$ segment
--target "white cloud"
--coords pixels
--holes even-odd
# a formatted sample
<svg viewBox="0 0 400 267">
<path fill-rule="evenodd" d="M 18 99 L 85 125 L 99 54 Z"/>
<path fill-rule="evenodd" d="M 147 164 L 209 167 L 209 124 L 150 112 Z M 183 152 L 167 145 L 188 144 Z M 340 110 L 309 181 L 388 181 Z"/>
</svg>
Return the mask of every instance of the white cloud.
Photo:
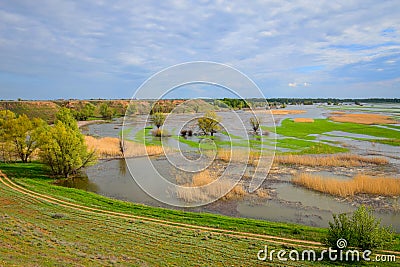
<svg viewBox="0 0 400 267">
<path fill-rule="evenodd" d="M 379 2 L 362 0 L 342 2 L 301 0 L 297 1 L 205 1 L 191 2 L 178 0 L 172 1 L 140 1 L 118 0 L 111 4 L 105 1 L 83 1 L 43 0 L 39 6 L 36 2 L 21 2 L 17 5 L 10 1 L 0 4 L 0 70 L 21 73 L 28 73 L 39 70 L 43 73 L 68 70 L 98 73 L 107 72 L 118 83 L 132 72 L 148 75 L 174 64 L 194 60 L 209 60 L 230 64 L 254 78 L 261 87 L 270 88 L 273 84 L 277 89 L 303 86 L 305 91 L 327 84 L 344 83 L 350 89 L 355 78 L 366 81 L 365 91 L 373 90 L 372 85 L 368 86 L 369 70 L 395 68 L 399 65 L 400 45 L 400 6 L 393 1 L 383 1 Z M 298 71 L 300 67 L 322 65 L 324 69 L 303 73 Z"/>
</svg>

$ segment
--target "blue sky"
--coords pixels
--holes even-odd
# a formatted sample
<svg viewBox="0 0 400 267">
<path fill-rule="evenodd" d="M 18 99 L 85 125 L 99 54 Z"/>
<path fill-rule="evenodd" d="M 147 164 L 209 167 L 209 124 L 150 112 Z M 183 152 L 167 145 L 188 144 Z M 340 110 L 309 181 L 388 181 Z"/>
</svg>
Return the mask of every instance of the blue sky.
<svg viewBox="0 0 400 267">
<path fill-rule="evenodd" d="M 227 64 L 243 72 L 256 82 L 266 97 L 395 97 L 400 98 L 400 1 L 331 1 L 204 1 L 115 1 L 7 0 L 0 2 L 0 99 L 117 98 L 130 98 L 138 87 L 151 75 L 172 65 L 190 61 L 211 61 Z"/>
</svg>

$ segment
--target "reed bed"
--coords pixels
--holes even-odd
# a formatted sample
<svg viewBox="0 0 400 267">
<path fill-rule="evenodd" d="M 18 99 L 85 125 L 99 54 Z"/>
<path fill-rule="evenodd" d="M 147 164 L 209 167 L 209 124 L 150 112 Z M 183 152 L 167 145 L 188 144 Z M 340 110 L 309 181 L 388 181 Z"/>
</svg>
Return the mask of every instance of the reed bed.
<svg viewBox="0 0 400 267">
<path fill-rule="evenodd" d="M 243 163 L 254 164 L 259 160 L 260 156 L 260 152 L 252 150 L 248 151 L 243 149 L 219 149 L 217 153 L 217 158 L 225 162 L 238 162 Z"/>
<path fill-rule="evenodd" d="M 196 191 L 184 188 L 177 190 L 177 197 L 184 200 L 188 202 L 202 201 L 207 200 L 211 200 L 221 195 L 229 189 L 232 188 L 230 192 L 223 197 L 224 200 L 237 199 L 244 197 L 247 193 L 241 184 L 234 185 L 233 181 L 223 181 L 212 184 L 218 177 L 216 173 L 211 172 L 207 170 L 194 174 L 192 178 L 192 182 L 184 185 L 187 187 L 198 187 L 205 186 L 211 184 L 211 186 L 206 187 L 202 188 L 198 188 Z"/>
<path fill-rule="evenodd" d="M 97 156 L 102 159 L 113 158 L 121 158 L 124 156 L 122 150 L 119 138 L 109 137 L 99 138 L 95 138 L 91 136 L 85 136 L 85 141 L 89 149 L 95 151 Z M 163 147 L 159 146 L 146 146 L 142 144 L 134 142 L 128 141 L 124 141 L 124 153 L 126 157 L 133 157 L 151 155 L 159 155 L 164 153 Z"/>
<path fill-rule="evenodd" d="M 306 166 L 311 166 L 313 167 L 318 166 L 341 167 L 351 167 L 364 166 L 369 164 L 380 165 L 385 165 L 389 163 L 388 159 L 381 157 L 366 157 L 358 155 L 352 154 L 337 154 L 335 155 L 320 156 L 304 155 L 291 155 L 279 156 L 275 157 L 274 163 L 281 164 L 299 165 Z"/>
<path fill-rule="evenodd" d="M 257 196 L 258 197 L 264 199 L 271 198 L 267 190 L 265 189 L 259 189 L 255 192 Z"/>
<path fill-rule="evenodd" d="M 388 196 L 400 196 L 400 178 L 384 177 L 376 177 L 359 174 L 349 180 L 340 180 L 317 175 L 312 175 L 308 173 L 302 173 L 295 176 L 292 180 L 294 183 L 313 190 L 337 196 L 345 197 L 352 196 L 363 193 L 366 194 Z"/>
<path fill-rule="evenodd" d="M 87 146 L 89 150 L 94 150 L 99 158 L 106 158 L 121 157 L 122 153 L 120 147 L 120 142 L 118 138 L 109 137 L 99 138 L 95 138 L 91 136 L 85 136 L 85 141 Z"/>
<path fill-rule="evenodd" d="M 272 109 L 268 110 L 264 109 L 251 109 L 246 111 L 246 112 L 257 113 L 264 113 L 271 112 L 271 114 L 276 115 L 282 115 L 295 114 L 299 114 L 306 113 L 306 111 L 304 110 L 297 110 L 279 109 Z"/>
<path fill-rule="evenodd" d="M 310 118 L 294 118 L 293 121 L 297 123 L 313 123 L 314 121 L 314 119 Z"/>
<path fill-rule="evenodd" d="M 340 111 L 332 111 L 334 112 L 330 112 L 330 114 L 335 115 L 339 115 L 346 114 L 346 112 Z"/>
<path fill-rule="evenodd" d="M 306 113 L 306 111 L 304 110 L 289 110 L 275 109 L 271 109 L 271 113 L 274 115 L 282 115 L 295 114 L 299 114 Z"/>
<path fill-rule="evenodd" d="M 337 122 L 346 122 L 364 124 L 370 125 L 373 124 L 394 124 L 398 123 L 397 121 L 389 117 L 389 116 L 377 114 L 341 114 L 343 115 L 329 117 L 329 120 L 330 119 Z"/>
</svg>

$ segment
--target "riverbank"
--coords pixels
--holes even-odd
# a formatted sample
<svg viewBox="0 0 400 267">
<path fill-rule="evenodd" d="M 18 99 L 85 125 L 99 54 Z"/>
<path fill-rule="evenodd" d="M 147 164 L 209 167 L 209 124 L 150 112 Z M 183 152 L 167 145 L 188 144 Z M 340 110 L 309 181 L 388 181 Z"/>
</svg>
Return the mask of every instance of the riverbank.
<svg viewBox="0 0 400 267">
<path fill-rule="evenodd" d="M 111 199 L 83 191 L 55 186 L 52 178 L 48 177 L 41 164 L 0 164 L 0 170 L 12 179 L 8 181 L 7 177 L 0 178 L 0 210 L 1 214 L 0 261 L 1 265 L 30 265 L 51 266 L 56 264 L 69 265 L 116 265 L 127 266 L 145 264 L 159 266 L 167 266 L 178 263 L 187 267 L 202 262 L 210 266 L 225 265 L 239 266 L 244 265 L 255 266 L 261 264 L 257 259 L 257 252 L 266 245 L 271 249 L 302 249 L 311 248 L 323 250 L 319 242 L 326 233 L 326 229 L 248 219 L 242 219 L 204 213 L 194 213 L 144 206 Z M 397 234 L 389 249 L 400 252 L 400 236 Z M 309 262 L 309 266 L 328 266 L 334 264 L 329 262 Z M 281 262 L 270 262 L 270 266 L 279 266 Z M 175 258 L 183 253 L 185 257 Z M 205 250 L 208 256 L 204 257 Z"/>
</svg>

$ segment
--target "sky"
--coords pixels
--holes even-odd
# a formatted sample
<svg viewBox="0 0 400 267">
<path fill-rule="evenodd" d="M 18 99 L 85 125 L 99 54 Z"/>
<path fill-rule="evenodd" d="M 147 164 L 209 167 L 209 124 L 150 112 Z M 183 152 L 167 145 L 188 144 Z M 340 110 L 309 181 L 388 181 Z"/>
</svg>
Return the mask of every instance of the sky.
<svg viewBox="0 0 400 267">
<path fill-rule="evenodd" d="M 131 98 L 139 87 L 151 76 L 167 67 L 191 61 L 208 61 L 222 63 L 237 69 L 254 81 L 266 97 L 277 97 L 400 98 L 400 1 L 371 0 L 321 1 L 308 0 L 294 1 L 267 0 L 261 1 L 153 1 L 119 0 L 113 1 L 93 0 L 35 0 L 5 0 L 0 2 L 0 99 L 119 98 Z"/>
</svg>

